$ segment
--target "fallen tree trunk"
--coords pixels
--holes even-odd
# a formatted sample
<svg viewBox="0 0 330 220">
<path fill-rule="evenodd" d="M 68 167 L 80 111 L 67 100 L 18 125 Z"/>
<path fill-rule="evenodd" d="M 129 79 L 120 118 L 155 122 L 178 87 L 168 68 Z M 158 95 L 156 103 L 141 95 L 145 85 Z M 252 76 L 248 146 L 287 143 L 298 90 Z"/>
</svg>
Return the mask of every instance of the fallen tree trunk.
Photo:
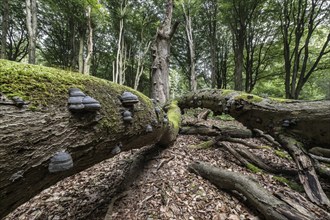
<svg viewBox="0 0 330 220">
<path fill-rule="evenodd" d="M 211 109 L 216 114 L 226 113 L 230 115 L 250 129 L 259 129 L 266 132 L 275 137 L 275 140 L 285 145 L 298 167 L 299 177 L 310 200 L 319 205 L 325 205 L 329 206 L 330 202 L 322 189 L 315 171 L 311 158 L 305 153 L 303 148 L 309 149 L 314 145 L 320 146 L 326 148 L 330 148 L 330 101 L 307 101 L 266 99 L 250 94 L 235 91 L 225 90 L 203 90 L 190 93 L 181 98 L 178 103 L 181 109 L 194 107 L 198 107 Z"/>
<path fill-rule="evenodd" d="M 308 149 L 316 145 L 321 147 L 330 148 L 330 101 L 308 101 L 286 100 L 262 98 L 255 95 L 229 90 L 200 90 L 198 91 L 189 93 L 179 99 L 178 103 L 181 109 L 188 108 L 196 108 L 198 107 L 210 109 L 217 114 L 226 113 L 230 115 L 250 129 L 256 128 L 274 135 L 276 133 L 285 133 L 293 136 L 305 144 Z"/>
<path fill-rule="evenodd" d="M 151 100 L 140 93 L 129 88 L 122 86 L 97 78 L 38 66 L 26 65 L 0 60 L 0 90 L 2 94 L 0 103 L 0 214 L 1 218 L 42 190 L 64 178 L 87 168 L 120 152 L 156 143 L 162 139 L 162 143 L 169 144 L 168 138 L 176 135 L 172 121 L 173 117 L 169 117 L 168 122 L 164 120 L 165 113 L 153 104 Z M 77 88 L 98 101 L 101 105 L 101 109 L 96 112 L 85 111 L 81 112 L 69 112 L 68 107 L 68 89 L 73 87 Z M 125 106 L 120 97 L 126 91 L 133 93 L 140 101 L 133 106 Z M 129 122 L 123 120 L 123 113 L 127 110 L 131 111 L 131 118 Z M 17 95 L 24 100 L 19 105 L 10 98 Z M 172 108 L 176 112 L 175 104 Z"/>
<path fill-rule="evenodd" d="M 219 135 L 232 137 L 233 138 L 251 138 L 252 134 L 251 130 L 245 128 L 231 127 L 233 126 L 209 127 L 204 125 L 200 125 L 196 124 L 198 125 L 186 126 L 182 127 L 180 130 L 180 134 L 189 135 L 194 135 L 199 134 L 197 135 L 215 136 L 219 136 Z"/>
<path fill-rule="evenodd" d="M 316 219 L 318 218 L 311 213 L 305 212 L 301 212 L 298 210 L 304 210 L 304 208 L 300 206 L 296 203 L 295 205 L 301 209 L 294 208 L 283 201 L 277 198 L 271 194 L 250 177 L 234 172 L 229 171 L 214 167 L 202 162 L 195 162 L 188 167 L 189 171 L 197 174 L 208 180 L 217 187 L 221 189 L 231 190 L 235 190 L 241 194 L 246 198 L 246 202 L 256 208 L 267 220 L 271 220 L 275 219 L 280 220 L 294 220 L 298 219 L 303 220 Z"/>
</svg>

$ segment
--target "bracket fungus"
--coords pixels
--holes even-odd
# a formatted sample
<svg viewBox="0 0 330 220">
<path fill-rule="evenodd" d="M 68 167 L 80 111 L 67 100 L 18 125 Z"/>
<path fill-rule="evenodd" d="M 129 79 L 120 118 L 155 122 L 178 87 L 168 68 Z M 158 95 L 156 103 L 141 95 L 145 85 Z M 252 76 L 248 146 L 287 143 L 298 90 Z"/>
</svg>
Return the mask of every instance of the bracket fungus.
<svg viewBox="0 0 330 220">
<path fill-rule="evenodd" d="M 120 153 L 121 151 L 122 144 L 120 143 L 118 144 L 112 149 L 111 153 L 115 155 Z"/>
<path fill-rule="evenodd" d="M 135 106 L 133 105 L 139 102 L 139 101 L 137 96 L 130 92 L 125 91 L 120 98 L 123 105 L 126 106 Z"/>
<path fill-rule="evenodd" d="M 164 116 L 163 121 L 164 124 L 167 124 L 168 122 L 168 118 Z"/>
<path fill-rule="evenodd" d="M 132 114 L 129 110 L 125 110 L 123 113 L 123 120 L 126 122 L 131 122 L 133 120 L 132 115 Z"/>
<path fill-rule="evenodd" d="M 66 152 L 57 152 L 50 160 L 48 167 L 49 172 L 52 173 L 64 171 L 69 169 L 73 167 L 73 162 L 72 158 L 70 154 Z"/>
<path fill-rule="evenodd" d="M 146 132 L 149 133 L 151 133 L 153 130 L 152 126 L 149 124 L 148 124 L 146 128 Z"/>
<path fill-rule="evenodd" d="M 158 116 L 161 112 L 161 109 L 159 107 L 155 107 L 155 111 Z"/>
<path fill-rule="evenodd" d="M 69 96 L 72 97 L 77 97 L 81 96 L 84 97 L 86 96 L 80 89 L 76 88 L 70 88 L 69 91 Z"/>
<path fill-rule="evenodd" d="M 297 124 L 297 120 L 295 119 L 284 119 L 282 123 L 282 126 L 285 127 L 289 127 L 293 126 Z"/>
<path fill-rule="evenodd" d="M 83 98 L 82 103 L 84 105 L 84 109 L 88 111 L 96 111 L 100 109 L 101 107 L 100 103 L 95 99 L 89 96 L 87 96 Z"/>
<path fill-rule="evenodd" d="M 22 107 L 25 105 L 27 105 L 27 103 L 23 101 L 23 99 L 17 96 L 16 96 L 12 98 L 13 101 L 16 106 L 21 108 Z"/>
<path fill-rule="evenodd" d="M 89 111 L 98 111 L 101 107 L 100 103 L 95 99 L 89 96 L 86 96 L 80 89 L 76 88 L 70 88 L 69 91 L 68 107 L 70 111 L 76 112 Z"/>
</svg>

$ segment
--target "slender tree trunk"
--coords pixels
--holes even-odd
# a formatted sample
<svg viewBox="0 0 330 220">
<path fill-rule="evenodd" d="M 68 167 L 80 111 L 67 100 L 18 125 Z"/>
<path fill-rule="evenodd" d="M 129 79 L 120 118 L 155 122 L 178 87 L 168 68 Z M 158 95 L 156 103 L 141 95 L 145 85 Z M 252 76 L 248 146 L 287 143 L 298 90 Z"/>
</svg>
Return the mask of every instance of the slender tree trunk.
<svg viewBox="0 0 330 220">
<path fill-rule="evenodd" d="M 28 62 L 32 64 L 35 64 L 36 60 L 36 49 L 37 21 L 37 9 L 36 0 L 26 0 L 26 12 L 27 26 L 29 38 L 29 57 Z"/>
<path fill-rule="evenodd" d="M 150 40 L 146 45 L 144 49 L 144 51 L 142 55 L 140 56 L 139 54 L 138 58 L 137 71 L 135 77 L 134 85 L 134 89 L 137 90 L 138 88 L 140 79 L 144 71 L 144 60 L 146 55 L 149 50 L 151 44 Z M 141 44 L 140 46 L 139 48 L 141 48 Z M 141 49 L 139 49 L 140 52 Z"/>
<path fill-rule="evenodd" d="M 78 69 L 80 73 L 83 73 L 84 71 L 84 59 L 83 55 L 84 47 L 84 37 L 83 33 L 80 33 L 79 40 L 79 46 L 78 61 Z"/>
<path fill-rule="evenodd" d="M 2 22 L 2 31 L 0 55 L 0 59 L 5 59 L 6 57 L 6 51 L 7 41 L 6 43 L 8 33 L 9 25 L 9 0 L 3 0 L 3 5 Z"/>
<path fill-rule="evenodd" d="M 170 42 L 171 38 L 175 31 L 178 24 L 177 22 L 174 26 L 175 27 L 171 27 L 172 16 L 173 10 L 173 0 L 167 0 L 166 12 L 165 19 L 157 30 L 156 37 L 155 41 L 152 47 L 152 54 L 153 60 L 151 74 L 151 97 L 157 101 L 161 104 L 163 104 L 168 100 L 169 96 L 169 66 L 170 46 Z"/>
<path fill-rule="evenodd" d="M 115 73 L 115 77 L 114 82 L 119 83 L 117 84 L 122 84 L 123 65 L 123 61 L 122 63 L 123 58 L 124 48 L 123 49 L 124 43 L 123 33 L 124 29 L 124 19 L 123 17 L 125 13 L 126 9 L 126 5 L 123 6 L 124 2 L 122 2 L 120 7 L 120 15 L 121 17 L 119 23 L 119 33 L 117 45 L 116 64 L 116 69 L 115 67 L 116 72 Z"/>
<path fill-rule="evenodd" d="M 184 12 L 185 22 L 185 30 L 188 43 L 188 47 L 189 59 L 188 61 L 189 65 L 190 85 L 190 90 L 193 91 L 197 90 L 197 84 L 195 68 L 195 49 L 193 36 L 192 31 L 192 16 L 191 18 L 189 7 L 186 11 L 185 5 L 182 1 L 182 3 L 181 5 Z"/>
<path fill-rule="evenodd" d="M 93 53 L 93 30 L 91 18 L 91 6 L 88 6 L 87 11 L 88 36 L 87 39 L 87 55 L 84 61 L 84 71 L 83 69 L 84 74 L 89 75 L 90 73 L 91 60 Z"/>
<path fill-rule="evenodd" d="M 244 37 L 245 33 L 244 26 L 241 26 L 239 30 L 235 30 L 238 32 L 234 34 L 236 41 L 234 44 L 235 46 L 234 51 L 235 57 L 235 61 L 234 80 L 234 89 L 240 91 L 244 90 L 243 89 L 243 73 L 244 53 Z"/>
</svg>

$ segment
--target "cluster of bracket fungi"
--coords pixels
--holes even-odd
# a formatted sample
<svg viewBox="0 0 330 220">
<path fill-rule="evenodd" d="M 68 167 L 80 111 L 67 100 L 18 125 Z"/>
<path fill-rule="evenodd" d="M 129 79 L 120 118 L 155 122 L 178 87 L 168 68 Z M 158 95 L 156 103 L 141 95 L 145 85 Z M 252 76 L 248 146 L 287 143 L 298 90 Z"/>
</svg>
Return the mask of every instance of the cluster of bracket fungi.
<svg viewBox="0 0 330 220">
<path fill-rule="evenodd" d="M 123 113 L 123 118 L 124 122 L 126 122 L 130 123 L 133 119 L 133 113 L 132 113 L 134 109 L 134 105 L 138 103 L 139 101 L 138 97 L 132 93 L 130 92 L 125 91 L 121 96 L 120 99 L 122 103 L 122 104 L 125 108 L 124 112 Z"/>
<path fill-rule="evenodd" d="M 68 107 L 70 111 L 75 112 L 83 112 L 88 111 L 93 112 L 98 111 L 101 107 L 100 103 L 95 99 L 91 97 L 84 94 L 80 89 L 76 88 L 70 88 L 69 91 Z"/>
<path fill-rule="evenodd" d="M 131 123 L 133 120 L 134 105 L 138 103 L 139 101 L 138 97 L 132 93 L 127 91 L 125 91 L 120 97 L 122 104 L 125 108 L 125 109 L 122 114 L 123 116 L 123 121 L 127 123 Z M 146 127 L 146 131 L 147 133 L 151 133 L 153 130 L 152 126 L 149 123 Z"/>
</svg>

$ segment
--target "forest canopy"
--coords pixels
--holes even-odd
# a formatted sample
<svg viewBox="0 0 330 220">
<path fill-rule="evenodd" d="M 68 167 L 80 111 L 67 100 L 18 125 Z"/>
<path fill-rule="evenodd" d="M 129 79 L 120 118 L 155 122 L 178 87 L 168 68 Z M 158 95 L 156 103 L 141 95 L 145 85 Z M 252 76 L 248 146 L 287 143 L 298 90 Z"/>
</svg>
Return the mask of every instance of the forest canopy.
<svg viewBox="0 0 330 220">
<path fill-rule="evenodd" d="M 226 0 L 222 1 L 212 0 L 178 0 L 173 2 L 174 9 L 171 15 L 172 23 L 178 24 L 170 43 L 171 47 L 171 56 L 169 62 L 169 79 L 171 97 L 177 97 L 190 90 L 205 88 L 235 89 L 254 93 L 264 97 L 272 96 L 299 99 L 330 99 L 329 53 L 330 3 L 325 0 L 248 0 Z M 159 26 L 165 19 L 166 1 L 122 0 L 115 1 L 65 0 L 61 1 L 47 0 L 26 0 L 24 4 L 16 0 L 3 0 L 1 6 L 0 28 L 1 42 L 1 58 L 22 62 L 26 62 L 85 73 L 129 86 L 149 95 L 150 89 L 153 49 L 155 45 L 155 35 Z"/>
</svg>

